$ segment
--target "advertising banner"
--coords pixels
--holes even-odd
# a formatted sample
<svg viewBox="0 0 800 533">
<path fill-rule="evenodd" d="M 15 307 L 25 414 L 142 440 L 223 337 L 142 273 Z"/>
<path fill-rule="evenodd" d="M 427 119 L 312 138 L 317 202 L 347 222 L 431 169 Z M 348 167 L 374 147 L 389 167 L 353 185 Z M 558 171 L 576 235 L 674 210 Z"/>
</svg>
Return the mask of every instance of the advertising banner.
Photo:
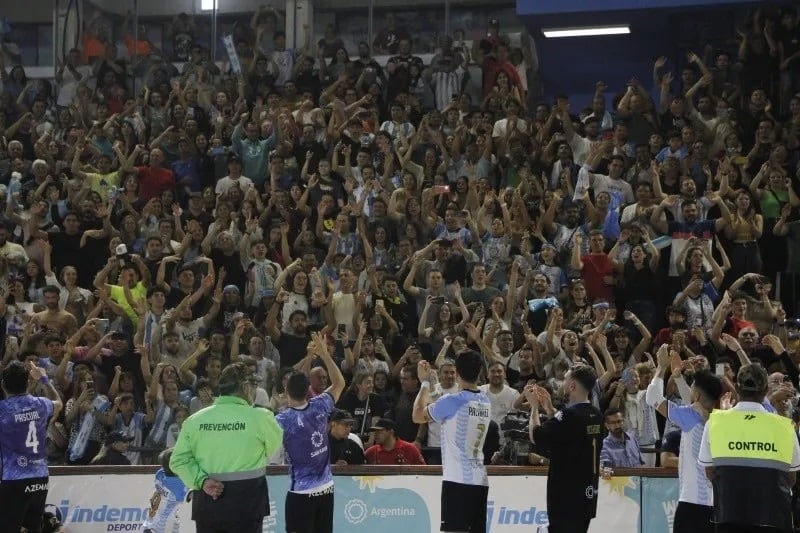
<svg viewBox="0 0 800 533">
<path fill-rule="evenodd" d="M 420 475 L 379 475 L 375 476 L 335 476 L 334 531 L 397 533 L 437 531 L 440 517 L 440 477 Z M 95 533 L 111 531 L 140 531 L 149 510 L 149 501 L 154 488 L 152 475 L 134 474 L 130 475 L 99 475 L 51 476 L 48 509 L 59 515 L 70 533 Z M 592 523 L 590 533 L 613 531 L 620 533 L 668 533 L 667 504 L 671 497 L 677 498 L 677 480 L 630 477 L 615 477 L 610 480 L 601 480 L 597 517 Z M 546 476 L 491 476 L 487 517 L 487 533 L 547 532 L 546 491 Z M 284 499 L 288 486 L 288 476 L 268 476 L 271 514 L 264 522 L 264 533 L 282 533 L 286 529 L 283 515 Z M 179 525 L 165 529 L 172 533 L 193 533 L 195 529 L 190 517 L 190 504 L 184 504 L 179 511 Z M 640 529 L 642 513 L 645 517 Z"/>
<path fill-rule="evenodd" d="M 678 502 L 679 490 L 677 479 L 673 478 L 641 478 L 642 502 L 642 533 L 670 533 L 672 529 L 675 510 Z"/>
</svg>

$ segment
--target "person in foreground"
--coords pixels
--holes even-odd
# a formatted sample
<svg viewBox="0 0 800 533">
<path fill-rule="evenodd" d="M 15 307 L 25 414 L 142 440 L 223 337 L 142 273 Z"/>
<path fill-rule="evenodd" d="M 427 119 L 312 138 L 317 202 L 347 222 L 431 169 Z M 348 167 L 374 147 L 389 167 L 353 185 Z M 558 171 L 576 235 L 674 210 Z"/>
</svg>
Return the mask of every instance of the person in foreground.
<svg viewBox="0 0 800 533">
<path fill-rule="evenodd" d="M 678 460 L 679 498 L 674 518 L 673 533 L 713 533 L 713 525 L 711 519 L 713 498 L 711 486 L 697 460 L 700 450 L 701 438 L 710 413 L 719 403 L 723 388 L 720 378 L 705 370 L 694 372 L 691 390 L 681 373 L 681 359 L 677 353 L 670 354 L 669 345 L 662 344 L 657 353 L 657 370 L 646 392 L 646 401 L 663 416 L 677 425 L 681 430 L 680 449 Z M 670 370 L 679 392 L 686 405 L 679 405 L 674 402 L 666 400 L 664 396 L 664 382 L 667 374 Z"/>
<path fill-rule="evenodd" d="M 459 392 L 444 395 L 433 403 L 429 403 L 431 384 L 437 381 L 437 373 L 425 359 L 418 362 L 418 375 L 423 379 L 420 390 L 414 402 L 412 417 L 414 422 L 420 424 L 432 421 L 441 424 L 443 477 L 441 497 L 441 531 L 479 533 L 486 532 L 486 521 L 488 490 L 488 476 L 484 465 L 483 446 L 491 419 L 491 404 L 487 395 L 478 389 L 477 382 L 483 363 L 481 355 L 474 351 L 469 350 L 458 355 L 455 362 Z"/>
<path fill-rule="evenodd" d="M 568 372 L 563 387 L 569 405 L 556 413 L 547 390 L 537 385 L 525 386 L 524 393 L 531 408 L 529 430 L 530 440 L 541 449 L 549 450 L 550 460 L 547 482 L 547 504 L 549 520 L 548 533 L 584 533 L 588 530 L 591 519 L 596 517 L 599 475 L 599 460 L 603 438 L 603 415 L 590 401 L 590 393 L 594 389 L 597 379 L 595 371 L 588 366 L 577 366 Z M 542 423 L 539 412 L 540 407 L 550 418 Z"/>
<path fill-rule="evenodd" d="M 703 433 L 698 461 L 713 484 L 714 495 L 713 518 L 717 533 L 789 533 L 793 532 L 792 507 L 792 489 L 796 481 L 796 473 L 800 468 L 800 447 L 791 419 L 767 411 L 763 405 L 768 386 L 768 374 L 762 366 L 755 364 L 741 366 L 737 374 L 738 403 L 730 409 L 713 411 Z"/>
<path fill-rule="evenodd" d="M 155 473 L 155 489 L 149 501 L 150 508 L 142 525 L 142 533 L 166 533 L 170 531 L 180 531 L 180 505 L 191 498 L 191 493 L 180 479 L 173 473 L 169 467 L 172 452 L 172 448 L 168 448 L 159 454 L 159 461 L 161 468 Z"/>
<path fill-rule="evenodd" d="M 31 533 L 38 533 L 42 528 L 42 518 L 46 503 L 49 475 L 47 461 L 46 447 L 47 428 L 50 418 L 58 415 L 62 407 L 58 393 L 49 380 L 44 370 L 32 365 L 26 367 L 23 362 L 15 361 L 3 369 L 1 384 L 6 397 L 0 404 L 0 454 L 2 460 L 0 482 L 0 533 L 19 533 L 22 528 Z M 28 395 L 29 379 L 43 385 L 47 398 Z"/>
<path fill-rule="evenodd" d="M 331 380 L 330 386 L 317 396 L 309 399 L 309 380 L 307 375 L 299 372 L 291 375 L 287 381 L 288 408 L 277 415 L 277 421 L 283 429 L 283 445 L 289 459 L 289 488 L 285 502 L 286 532 L 291 533 L 331 533 L 333 529 L 334 495 L 333 479 L 330 463 L 330 452 L 328 436 L 328 424 L 329 416 L 345 387 L 345 379 L 330 354 L 324 335 L 314 333 L 308 350 L 321 360 Z"/>
<path fill-rule="evenodd" d="M 263 518 L 269 514 L 269 501 L 266 474 L 267 461 L 280 447 L 283 432 L 270 411 L 253 406 L 259 376 L 252 374 L 244 363 L 234 363 L 224 368 L 219 381 L 220 395 L 212 405 L 192 415 L 184 422 L 169 463 L 171 469 L 192 491 L 192 519 L 196 522 L 196 533 L 261 533 Z"/>
</svg>

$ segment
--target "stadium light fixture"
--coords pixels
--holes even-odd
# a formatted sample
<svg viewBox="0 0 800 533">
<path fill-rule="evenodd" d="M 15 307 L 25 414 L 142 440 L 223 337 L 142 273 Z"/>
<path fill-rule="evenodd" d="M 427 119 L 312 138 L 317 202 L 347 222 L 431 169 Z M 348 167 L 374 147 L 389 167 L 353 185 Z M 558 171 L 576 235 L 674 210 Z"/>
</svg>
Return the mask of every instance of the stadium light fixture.
<svg viewBox="0 0 800 533">
<path fill-rule="evenodd" d="M 204 11 L 211 11 L 215 9 L 215 5 L 217 2 L 217 0 L 201 0 L 201 10 Z"/>
<path fill-rule="evenodd" d="M 626 24 L 624 25 L 600 26 L 579 27 L 569 28 L 549 28 L 541 30 L 546 38 L 580 37 L 618 35 L 630 34 L 630 26 Z"/>
</svg>

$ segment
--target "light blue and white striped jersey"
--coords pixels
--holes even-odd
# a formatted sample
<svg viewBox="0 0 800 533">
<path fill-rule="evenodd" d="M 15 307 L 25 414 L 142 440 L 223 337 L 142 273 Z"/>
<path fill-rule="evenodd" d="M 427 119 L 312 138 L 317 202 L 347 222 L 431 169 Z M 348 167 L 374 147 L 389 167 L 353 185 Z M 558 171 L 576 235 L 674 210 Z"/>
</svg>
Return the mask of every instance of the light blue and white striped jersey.
<svg viewBox="0 0 800 533">
<path fill-rule="evenodd" d="M 713 495 L 712 486 L 705 473 L 705 469 L 697 463 L 700 451 L 705 421 L 701 415 L 691 406 L 681 406 L 669 400 L 668 405 L 668 418 L 679 427 L 682 432 L 681 436 L 679 460 L 679 501 L 706 506 L 713 506 Z"/>
<path fill-rule="evenodd" d="M 178 512 L 180 504 L 186 501 L 190 491 L 177 476 L 168 476 L 163 469 L 159 469 L 155 476 L 155 485 L 156 493 L 151 500 L 149 513 L 142 526 L 143 530 L 151 530 L 155 533 L 177 533 L 180 529 L 179 513 Z"/>
<path fill-rule="evenodd" d="M 441 424 L 441 439 L 443 480 L 462 484 L 488 486 L 488 477 L 484 464 L 483 447 L 486 435 L 491 419 L 491 404 L 487 394 L 477 391 L 463 390 L 457 393 L 444 395 L 427 408 L 431 419 Z"/>
</svg>

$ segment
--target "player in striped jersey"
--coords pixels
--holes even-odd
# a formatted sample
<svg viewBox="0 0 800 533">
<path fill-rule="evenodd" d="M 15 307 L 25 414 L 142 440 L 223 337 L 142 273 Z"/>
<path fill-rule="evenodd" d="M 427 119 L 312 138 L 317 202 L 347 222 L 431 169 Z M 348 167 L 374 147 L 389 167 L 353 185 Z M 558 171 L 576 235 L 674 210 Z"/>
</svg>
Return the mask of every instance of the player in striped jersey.
<svg viewBox="0 0 800 533">
<path fill-rule="evenodd" d="M 475 351 L 469 350 L 458 355 L 455 362 L 457 379 L 460 391 L 453 394 L 447 394 L 429 404 L 430 379 L 435 382 L 437 374 L 424 359 L 418 363 L 418 374 L 423 380 L 413 408 L 413 421 L 419 424 L 433 421 L 441 424 L 441 437 L 443 478 L 441 501 L 441 531 L 451 531 L 479 533 L 486 532 L 486 520 L 488 489 L 488 476 L 484 465 L 483 446 L 491 418 L 491 404 L 487 396 L 479 390 L 476 383 L 483 364 L 482 356 Z"/>
<path fill-rule="evenodd" d="M 670 368 L 670 359 L 669 346 L 664 343 L 659 349 L 657 355 L 658 368 L 654 377 L 647 389 L 646 398 L 648 404 L 679 427 L 681 431 L 681 438 L 679 458 L 679 500 L 674 519 L 673 533 L 713 533 L 714 527 L 711 521 L 713 506 L 713 496 L 712 487 L 704 472 L 704 468 L 697 463 L 704 427 L 711 411 L 717 406 L 723 390 L 721 379 L 707 371 L 695 371 L 691 393 L 692 401 L 690 405 L 682 406 L 664 399 L 664 381 L 666 373 Z M 672 373 L 679 372 L 679 364 L 674 364 Z M 683 377 L 675 375 L 677 380 L 682 381 Z"/>
</svg>

